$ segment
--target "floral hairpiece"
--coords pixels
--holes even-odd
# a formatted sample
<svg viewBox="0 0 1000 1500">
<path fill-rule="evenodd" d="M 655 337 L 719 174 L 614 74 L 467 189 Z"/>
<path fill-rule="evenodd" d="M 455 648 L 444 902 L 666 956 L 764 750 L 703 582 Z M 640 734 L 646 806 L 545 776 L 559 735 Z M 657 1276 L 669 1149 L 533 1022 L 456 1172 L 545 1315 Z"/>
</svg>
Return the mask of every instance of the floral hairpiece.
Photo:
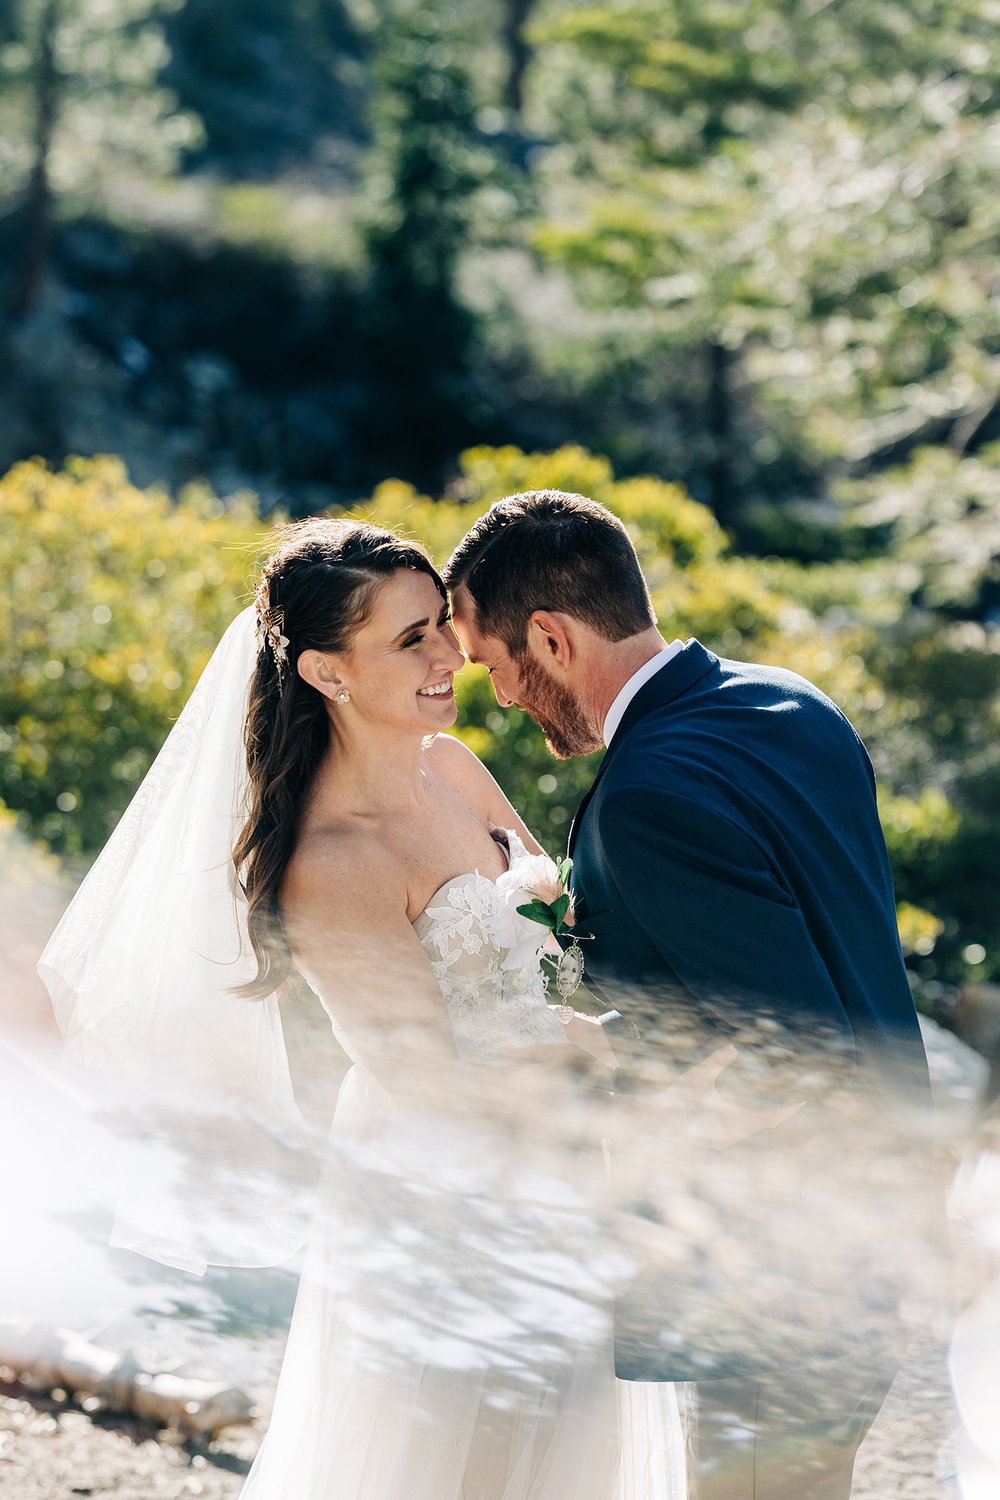
<svg viewBox="0 0 1000 1500">
<path fill-rule="evenodd" d="M 284 634 L 284 615 L 282 607 L 270 605 L 268 579 L 261 579 L 256 595 L 256 637 L 259 650 L 269 645 L 281 675 L 287 666 L 289 638 Z"/>
</svg>

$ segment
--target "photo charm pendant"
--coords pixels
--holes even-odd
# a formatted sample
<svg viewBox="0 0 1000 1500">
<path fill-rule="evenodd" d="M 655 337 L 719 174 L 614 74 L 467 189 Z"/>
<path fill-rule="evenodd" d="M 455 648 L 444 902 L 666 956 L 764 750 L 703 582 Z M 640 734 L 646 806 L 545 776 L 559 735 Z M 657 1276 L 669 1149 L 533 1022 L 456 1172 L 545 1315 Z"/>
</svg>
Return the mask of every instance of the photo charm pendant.
<svg viewBox="0 0 1000 1500">
<path fill-rule="evenodd" d="M 574 941 L 561 955 L 556 970 L 556 988 L 563 1001 L 567 1001 L 580 986 L 584 971 L 584 955 L 578 943 Z"/>
</svg>

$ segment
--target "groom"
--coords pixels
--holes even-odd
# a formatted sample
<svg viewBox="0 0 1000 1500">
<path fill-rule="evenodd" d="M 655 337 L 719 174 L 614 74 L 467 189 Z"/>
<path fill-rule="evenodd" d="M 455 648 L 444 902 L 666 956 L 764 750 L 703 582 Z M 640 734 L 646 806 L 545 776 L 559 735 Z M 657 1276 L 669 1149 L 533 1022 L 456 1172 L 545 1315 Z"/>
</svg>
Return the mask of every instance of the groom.
<svg viewBox="0 0 1000 1500">
<path fill-rule="evenodd" d="M 637 1079 L 648 1078 L 650 1059 L 668 1068 L 718 1051 L 719 1042 L 768 1025 L 813 1043 L 796 1080 L 806 1098 L 815 1055 L 849 1057 L 856 1074 L 922 1100 L 926 1086 L 925 1055 L 898 944 L 891 877 L 878 819 L 871 764 L 852 726 L 822 693 L 792 672 L 720 659 L 696 641 L 669 641 L 660 635 L 636 554 L 622 522 L 597 502 L 557 490 L 510 495 L 492 506 L 460 543 L 443 574 L 453 593 L 456 628 L 470 660 L 487 665 L 500 706 L 518 705 L 535 719 L 559 759 L 607 750 L 570 832 L 578 936 L 585 941 L 588 988 L 616 998 L 607 1029 Z M 879 1350 L 845 1353 L 834 1341 L 785 1363 L 759 1339 L 713 1359 L 707 1380 L 680 1338 L 627 1336 L 628 1310 L 616 1313 L 618 1373 L 627 1379 L 675 1381 L 688 1417 L 691 1491 L 701 1500 L 837 1500 L 849 1496 L 854 1457 L 891 1381 L 891 1364 Z M 652 1294 L 650 1329 L 669 1323 L 670 1280 Z M 727 1055 L 753 1058 L 753 1047 L 737 1045 Z M 723 1152 L 742 1172 L 747 1159 Z"/>
</svg>

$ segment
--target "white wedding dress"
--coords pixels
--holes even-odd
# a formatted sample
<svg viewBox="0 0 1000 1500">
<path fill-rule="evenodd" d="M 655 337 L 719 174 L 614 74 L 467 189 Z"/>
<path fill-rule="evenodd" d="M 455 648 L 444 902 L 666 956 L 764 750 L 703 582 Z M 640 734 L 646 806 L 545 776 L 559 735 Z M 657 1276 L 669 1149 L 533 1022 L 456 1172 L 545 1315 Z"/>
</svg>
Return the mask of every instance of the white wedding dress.
<svg viewBox="0 0 1000 1500">
<path fill-rule="evenodd" d="M 672 1388 L 618 1384 L 612 1375 L 610 1287 L 625 1260 L 607 1240 L 586 1183 L 600 1183 L 601 1159 L 563 1171 L 513 1155 L 483 1121 L 402 1112 L 355 1060 L 338 1097 L 322 1206 L 297 1299 L 269 1428 L 240 1500 L 683 1500 L 682 1442 Z M 501 1065 L 516 1047 L 566 1043 L 560 1024 L 546 1003 L 545 982 L 535 954 L 497 941 L 502 902 L 497 883 L 476 872 L 448 880 L 413 924 L 444 994 L 457 1053 L 466 1061 Z M 527 853 L 510 835 L 511 879 Z M 336 1036 L 350 1056 L 353 1044 L 332 1016 Z"/>
<path fill-rule="evenodd" d="M 446 882 L 414 924 L 444 994 L 458 1055 L 499 1085 L 465 1112 L 403 1109 L 354 1062 L 337 1101 L 322 1190 L 269 1429 L 241 1500 L 683 1500 L 683 1463 L 676 1403 L 670 1386 L 615 1385 L 611 1354 L 611 1294 L 629 1273 L 628 1247 L 616 1244 L 600 1209 L 604 1164 L 593 1149 L 568 1159 L 548 1144 L 555 1122 L 537 1103 L 515 1136 L 540 1142 L 529 1158 L 503 1138 L 504 1068 L 513 1048 L 566 1041 L 546 1001 L 535 932 L 511 930 L 511 882 L 527 852 L 511 837 L 511 869 L 497 883 L 473 872 Z M 301 1244 L 296 1193 L 269 1169 L 298 1140 L 302 1122 L 295 1105 L 275 995 L 251 1005 L 234 991 L 257 972 L 230 852 L 245 815 L 247 686 L 257 657 L 255 610 L 234 619 L 142 785 L 48 943 L 39 965 L 66 1040 L 65 1065 L 106 1116 L 118 1113 L 126 1145 L 148 1145 L 138 1170 L 125 1161 L 118 1188 L 113 1242 L 199 1273 L 209 1265 L 272 1266 Z M 533 1107 L 508 1083 L 510 1111 Z M 332 1018 L 347 1053 L 353 1043 Z"/>
</svg>

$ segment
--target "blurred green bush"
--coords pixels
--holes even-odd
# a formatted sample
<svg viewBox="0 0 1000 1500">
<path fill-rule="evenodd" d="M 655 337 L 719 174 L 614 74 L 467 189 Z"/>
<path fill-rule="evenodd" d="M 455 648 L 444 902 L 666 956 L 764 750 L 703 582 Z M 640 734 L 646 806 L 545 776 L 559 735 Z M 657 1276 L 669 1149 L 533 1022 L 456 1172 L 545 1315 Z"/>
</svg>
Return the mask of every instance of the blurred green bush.
<svg viewBox="0 0 1000 1500">
<path fill-rule="evenodd" d="M 0 533 L 6 573 L 0 610 L 0 794 L 28 831 L 69 856 L 92 854 L 102 845 L 166 735 L 221 632 L 245 599 L 249 556 L 265 529 L 249 499 L 223 505 L 203 490 L 189 488 L 177 504 L 160 492 L 134 488 L 117 458 L 70 459 L 63 471 L 53 472 L 38 460 L 18 465 L 0 481 Z"/>
</svg>

